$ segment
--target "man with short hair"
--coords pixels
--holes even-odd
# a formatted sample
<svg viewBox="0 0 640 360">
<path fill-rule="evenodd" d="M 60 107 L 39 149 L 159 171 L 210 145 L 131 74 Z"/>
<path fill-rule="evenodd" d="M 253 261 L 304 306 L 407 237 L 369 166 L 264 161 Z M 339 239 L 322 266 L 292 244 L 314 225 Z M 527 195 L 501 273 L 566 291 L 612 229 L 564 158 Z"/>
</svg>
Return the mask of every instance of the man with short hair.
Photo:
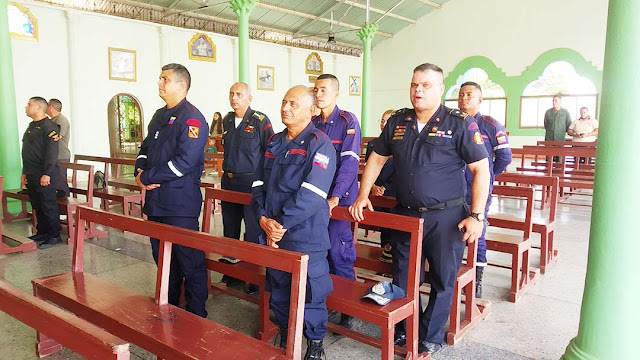
<svg viewBox="0 0 640 360">
<path fill-rule="evenodd" d="M 374 210 L 368 197 L 372 186 L 388 157 L 393 156 L 396 172 L 398 206 L 394 209 L 395 213 L 424 219 L 422 243 L 423 252 L 418 264 L 429 262 L 429 280 L 432 289 L 427 307 L 420 316 L 419 352 L 431 354 L 439 350 L 445 337 L 444 328 L 449 316 L 457 274 L 461 264 L 466 242 L 472 243 L 480 236 L 484 227 L 484 209 L 488 194 L 490 176 L 486 150 L 480 133 L 472 127 L 473 122 L 467 115 L 456 109 L 449 109 L 441 104 L 441 98 L 444 92 L 443 72 L 438 66 L 426 63 L 418 66 L 414 69 L 410 87 L 410 99 L 415 109 L 402 109 L 390 118 L 385 129 L 376 142 L 363 174 L 358 198 L 349 209 L 356 222 L 363 219 L 363 207 Z M 393 255 L 393 283 L 406 290 L 409 259 L 410 237 L 408 233 L 397 232 L 394 238 Z M 464 170 L 465 162 L 474 178 L 471 190 L 472 203 L 470 207 L 465 203 L 465 187 Z M 401 346 L 406 344 L 405 326 L 403 321 L 396 328 L 396 345 Z M 422 282 L 425 274 L 421 269 L 420 273 Z"/>
<path fill-rule="evenodd" d="M 48 101 L 48 107 L 46 113 L 51 119 L 55 123 L 60 127 L 59 138 L 59 149 L 58 162 L 70 163 L 71 157 L 69 148 L 70 130 L 70 125 L 69 121 L 65 116 L 61 114 L 62 104 L 60 100 L 53 98 Z M 60 197 L 69 197 L 69 190 L 67 182 L 67 172 L 65 168 L 60 168 L 61 172 L 61 179 L 59 187 Z"/>
<path fill-rule="evenodd" d="M 200 185 L 200 179 L 204 166 L 204 149 L 209 131 L 207 122 L 201 112 L 186 99 L 191 82 L 190 72 L 182 65 L 173 63 L 162 67 L 158 83 L 159 95 L 167 105 L 154 113 L 148 128 L 148 133 L 142 144 L 135 166 L 136 170 L 136 181 L 140 188 L 146 190 L 144 212 L 151 221 L 198 231 L 202 200 Z M 205 307 L 208 296 L 208 282 L 204 251 L 173 244 L 169 279 L 168 302 L 175 306 L 179 305 L 182 284 L 184 279 L 186 310 L 206 319 L 207 313 Z M 158 262 L 159 243 L 158 239 L 150 238 L 154 261 Z"/>
<path fill-rule="evenodd" d="M 565 141 L 565 136 L 572 122 L 571 117 L 568 111 L 561 107 L 562 96 L 556 94 L 553 98 L 553 107 L 547 110 L 544 117 L 545 137 L 545 141 Z"/>
<path fill-rule="evenodd" d="M 51 121 L 45 114 L 49 103 L 42 97 L 31 97 L 25 108 L 25 114 L 33 120 L 29 125 L 23 136 L 22 157 L 23 165 L 21 183 L 27 186 L 27 191 L 32 207 L 36 213 L 37 221 L 37 233 L 29 238 L 37 242 L 43 241 L 38 247 L 42 249 L 49 248 L 61 242 L 60 233 L 60 224 L 59 211 L 56 196 L 57 185 L 60 175 L 60 170 L 57 164 L 59 145 L 59 126 Z"/>
<path fill-rule="evenodd" d="M 289 89 L 282 102 L 281 114 L 286 130 L 272 137 L 257 169 L 253 189 L 252 205 L 262 230 L 261 239 L 269 246 L 304 253 L 309 256 L 307 279 L 307 296 L 304 313 L 304 334 L 307 339 L 307 349 L 304 360 L 319 360 L 324 358 L 323 340 L 327 331 L 327 316 L 326 299 L 333 289 L 327 256 L 330 245 L 328 230 L 329 214 L 329 205 L 326 199 L 336 168 L 336 155 L 330 139 L 310 122 L 315 110 L 315 98 L 313 92 L 301 85 Z M 270 306 L 274 313 L 281 333 L 280 347 L 286 348 L 290 304 L 291 274 L 267 268 L 265 286 L 270 293 Z"/>
<path fill-rule="evenodd" d="M 249 107 L 253 98 L 250 87 L 246 83 L 238 82 L 232 85 L 229 91 L 229 101 L 233 111 L 228 113 L 223 120 L 222 144 L 224 148 L 223 173 L 221 183 L 221 189 L 248 193 L 252 192 L 251 186 L 255 178 L 255 172 L 260 160 L 264 155 L 268 140 L 274 133 L 271 122 L 266 115 Z M 251 207 L 222 201 L 223 235 L 229 238 L 240 239 L 241 223 L 244 218 L 245 225 L 245 240 L 254 243 L 258 243 L 259 227 Z M 222 281 L 229 286 L 241 284 L 243 281 L 224 275 Z M 250 284 L 247 291 L 250 295 L 258 293 L 258 287 L 254 284 Z M 237 259 L 225 257 L 221 260 L 232 263 L 238 263 Z"/>
<path fill-rule="evenodd" d="M 503 172 L 512 161 L 512 154 L 505 128 L 496 120 L 490 116 L 480 114 L 480 108 L 482 101 L 482 93 L 481 86 L 474 82 L 465 82 L 460 88 L 458 100 L 459 109 L 468 114 L 473 122 L 471 125 L 472 129 L 479 131 L 481 135 L 488 154 L 490 179 L 489 186 L 489 194 L 484 211 L 485 221 L 491 202 L 491 194 L 493 187 L 494 178 Z M 478 247 L 476 269 L 476 282 L 475 293 L 478 298 L 482 298 L 482 289 L 483 273 L 487 263 L 486 251 L 485 226 L 480 237 L 478 239 Z M 471 195 L 471 187 L 473 183 L 473 176 L 470 170 L 466 168 L 465 175 L 467 186 L 466 201 L 470 206 L 472 202 Z"/>
</svg>

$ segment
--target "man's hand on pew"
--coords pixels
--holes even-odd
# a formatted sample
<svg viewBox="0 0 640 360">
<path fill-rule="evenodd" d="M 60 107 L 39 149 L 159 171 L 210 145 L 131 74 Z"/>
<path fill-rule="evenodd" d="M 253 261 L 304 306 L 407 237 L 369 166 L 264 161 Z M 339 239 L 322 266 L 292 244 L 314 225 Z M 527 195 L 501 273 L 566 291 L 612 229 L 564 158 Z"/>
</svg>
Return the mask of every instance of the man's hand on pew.
<svg viewBox="0 0 640 360">
<path fill-rule="evenodd" d="M 280 248 L 276 243 L 280 241 L 287 230 L 283 228 L 283 226 L 276 221 L 262 216 L 259 221 L 260 227 L 264 230 L 267 237 L 267 245 L 274 248 Z"/>
<path fill-rule="evenodd" d="M 370 200 L 367 196 L 359 196 L 353 204 L 349 207 L 349 211 L 354 220 L 359 222 L 364 220 L 363 210 L 365 207 L 371 211 L 373 211 L 373 207 Z"/>
<path fill-rule="evenodd" d="M 141 182 L 140 178 L 142 173 L 144 172 L 142 171 L 144 170 L 138 169 L 138 174 L 135 179 L 136 182 L 141 189 L 149 191 L 157 188 L 160 187 L 160 184 L 155 184 L 145 185 Z"/>
<path fill-rule="evenodd" d="M 25 174 L 22 174 L 21 177 L 21 185 L 23 186 L 27 184 L 27 179 Z"/>
<path fill-rule="evenodd" d="M 330 216 L 332 213 L 332 209 L 339 205 L 339 198 L 337 197 L 332 197 L 327 200 L 329 206 Z"/>
<path fill-rule="evenodd" d="M 469 216 L 458 224 L 459 231 L 465 231 L 462 240 L 467 242 L 471 244 L 477 240 L 481 236 L 484 226 L 484 222 L 481 222 Z"/>
<path fill-rule="evenodd" d="M 50 184 L 50 176 L 46 175 L 42 175 L 42 177 L 40 179 L 40 185 L 44 187 L 49 186 Z"/>
</svg>

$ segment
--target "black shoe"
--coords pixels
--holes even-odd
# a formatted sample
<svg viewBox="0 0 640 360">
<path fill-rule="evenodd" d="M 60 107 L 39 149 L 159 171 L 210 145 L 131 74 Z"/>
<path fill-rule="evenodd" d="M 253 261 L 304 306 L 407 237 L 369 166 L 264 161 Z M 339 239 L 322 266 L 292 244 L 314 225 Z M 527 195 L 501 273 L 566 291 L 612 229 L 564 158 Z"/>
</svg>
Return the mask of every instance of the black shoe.
<svg viewBox="0 0 640 360">
<path fill-rule="evenodd" d="M 286 347 L 288 336 L 288 329 L 286 328 L 279 328 L 279 332 L 278 335 L 275 340 L 274 345 L 277 343 L 281 349 L 286 349 Z M 279 336 L 279 342 L 277 342 L 278 338 Z"/>
<path fill-rule="evenodd" d="M 311 340 L 307 339 L 307 350 L 304 357 L 304 360 L 318 360 L 327 359 L 323 348 L 323 340 Z"/>
<path fill-rule="evenodd" d="M 61 238 L 58 236 L 57 236 L 44 241 L 44 242 L 39 245 L 38 246 L 39 249 L 47 249 L 52 247 L 62 242 Z"/>
<path fill-rule="evenodd" d="M 27 237 L 33 241 L 37 242 L 42 241 L 44 241 L 49 237 L 45 234 L 38 233 L 34 234 L 34 235 Z"/>
<path fill-rule="evenodd" d="M 441 344 L 432 343 L 425 340 L 424 340 L 419 343 L 418 353 L 420 354 L 425 353 L 430 355 L 433 354 L 438 351 L 442 348 Z"/>
<path fill-rule="evenodd" d="M 484 267 L 476 267 L 476 276 L 475 293 L 475 297 L 478 298 L 482 298 L 482 285 L 483 277 Z"/>
<path fill-rule="evenodd" d="M 328 321 L 333 322 L 335 323 L 340 321 L 341 317 L 341 313 L 338 312 L 334 310 L 328 310 Z"/>
<path fill-rule="evenodd" d="M 240 286 L 244 284 L 244 281 L 225 275 L 222 276 L 221 282 L 225 283 L 228 287 L 235 287 Z"/>
<path fill-rule="evenodd" d="M 359 319 L 349 316 L 345 314 L 342 314 L 341 317 L 340 321 L 338 325 L 351 330 L 355 330 L 360 327 L 361 323 Z"/>
<path fill-rule="evenodd" d="M 249 295 L 258 295 L 259 293 L 259 288 L 257 285 L 253 284 L 249 284 L 248 289 L 247 287 L 246 293 Z"/>
<path fill-rule="evenodd" d="M 402 347 L 406 346 L 406 340 L 407 342 L 406 335 L 407 334 L 400 333 L 402 334 L 396 334 L 394 342 L 395 347 L 396 346 Z"/>
</svg>

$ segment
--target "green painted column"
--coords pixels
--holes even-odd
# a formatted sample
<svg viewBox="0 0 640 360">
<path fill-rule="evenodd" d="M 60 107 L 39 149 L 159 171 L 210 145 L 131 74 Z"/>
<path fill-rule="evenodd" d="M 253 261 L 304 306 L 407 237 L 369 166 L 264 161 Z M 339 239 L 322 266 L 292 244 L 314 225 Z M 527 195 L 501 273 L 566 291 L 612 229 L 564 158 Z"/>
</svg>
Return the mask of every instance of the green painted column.
<svg viewBox="0 0 640 360">
<path fill-rule="evenodd" d="M 238 53 L 239 65 L 238 69 L 239 75 L 239 81 L 250 85 L 250 69 L 249 46 L 249 20 L 250 14 L 258 1 L 259 0 L 232 0 L 230 3 L 230 7 L 236 14 L 238 18 Z"/>
<path fill-rule="evenodd" d="M 8 24 L 8 12 L 7 8 L 8 4 L 7 0 L 0 0 L 0 98 L 4 104 L 0 108 L 0 129 L 2 129 L 2 137 L 0 141 L 0 175 L 5 176 L 4 183 L 5 188 L 19 188 L 20 184 L 21 168 L 21 160 L 19 143 L 20 137 L 18 132 L 16 102 L 14 82 L 11 41 Z"/>
<path fill-rule="evenodd" d="M 569 344 L 562 359 L 567 360 L 590 359 L 629 359 L 637 356 L 637 337 L 640 332 L 638 305 L 640 301 L 640 282 L 638 278 L 638 255 L 640 251 L 640 236 L 636 228 L 640 214 L 640 188 L 637 181 L 640 176 L 640 163 L 636 157 L 640 135 L 640 121 L 637 114 L 637 95 L 640 91 L 640 83 L 634 75 L 640 63 L 640 22 L 636 19 L 640 11 L 640 0 L 609 0 L 608 20 L 605 52 L 597 159 L 587 271 L 578 334 Z"/>
<path fill-rule="evenodd" d="M 362 86 L 361 93 L 362 99 L 361 118 L 361 128 L 363 132 L 363 136 L 368 136 L 371 132 L 372 127 L 370 123 L 374 120 L 371 114 L 371 106 L 370 102 L 371 96 L 371 44 L 379 25 L 375 24 L 366 26 L 357 32 L 358 37 L 360 38 L 363 44 L 363 57 Z"/>
</svg>

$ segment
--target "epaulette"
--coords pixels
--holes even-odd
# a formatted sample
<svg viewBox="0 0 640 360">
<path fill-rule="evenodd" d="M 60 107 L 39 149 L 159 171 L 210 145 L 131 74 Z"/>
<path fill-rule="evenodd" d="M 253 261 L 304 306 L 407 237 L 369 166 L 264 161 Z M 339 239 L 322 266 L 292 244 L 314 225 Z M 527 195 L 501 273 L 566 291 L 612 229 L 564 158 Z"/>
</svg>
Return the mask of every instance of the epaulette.
<svg viewBox="0 0 640 360">
<path fill-rule="evenodd" d="M 493 117 L 486 115 L 482 115 L 482 120 L 487 123 L 494 127 L 496 127 L 496 125 L 498 122 Z"/>
<path fill-rule="evenodd" d="M 260 113 L 256 111 L 255 110 L 252 116 L 260 121 L 263 121 L 265 117 L 265 115 Z"/>
<path fill-rule="evenodd" d="M 459 118 L 462 119 L 466 119 L 468 116 L 468 114 L 460 110 L 456 109 L 450 109 L 449 114 Z"/>
<path fill-rule="evenodd" d="M 357 121 L 355 116 L 353 113 L 346 111 L 342 110 L 339 115 L 348 123 L 352 122 Z"/>
<path fill-rule="evenodd" d="M 230 120 L 235 118 L 235 112 L 233 111 L 231 111 L 227 113 L 223 119 L 223 120 L 229 118 Z"/>
<path fill-rule="evenodd" d="M 411 109 L 407 108 L 401 108 L 403 109 L 399 109 L 394 112 L 394 115 L 402 114 L 409 111 Z"/>
<path fill-rule="evenodd" d="M 317 129 L 315 129 L 312 133 L 316 138 L 318 142 L 319 140 L 320 142 L 321 138 L 326 141 L 327 139 L 327 137 L 325 133 Z"/>
</svg>

